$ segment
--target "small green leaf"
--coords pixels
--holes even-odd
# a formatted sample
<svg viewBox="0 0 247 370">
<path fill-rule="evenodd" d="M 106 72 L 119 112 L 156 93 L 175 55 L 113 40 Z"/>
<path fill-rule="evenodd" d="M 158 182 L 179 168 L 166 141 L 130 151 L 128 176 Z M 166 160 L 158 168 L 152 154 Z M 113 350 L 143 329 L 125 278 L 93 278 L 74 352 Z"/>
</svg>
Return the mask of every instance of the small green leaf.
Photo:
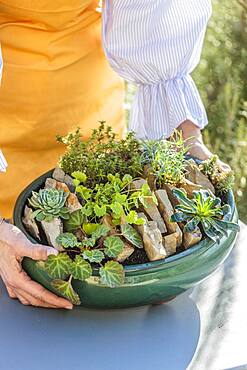
<svg viewBox="0 0 247 370">
<path fill-rule="evenodd" d="M 84 173 L 80 171 L 75 171 L 70 175 L 73 177 L 77 180 L 80 182 L 78 183 L 85 183 L 87 179 L 87 175 Z"/>
<path fill-rule="evenodd" d="M 68 233 L 63 233 L 59 235 L 56 239 L 57 244 L 65 248 L 73 248 L 77 246 L 78 244 L 78 242 L 76 236 L 71 233 L 67 232 Z"/>
<path fill-rule="evenodd" d="M 106 236 L 110 230 L 110 227 L 109 227 L 105 225 L 99 225 L 96 230 L 92 233 L 92 238 L 94 238 L 96 240 L 100 239 L 102 237 Z"/>
<path fill-rule="evenodd" d="M 93 190 L 89 189 L 82 185 L 80 185 L 76 187 L 76 192 L 79 193 L 84 200 L 88 200 L 91 197 L 92 191 Z"/>
<path fill-rule="evenodd" d="M 62 296 L 66 298 L 74 305 L 80 305 L 81 303 L 79 295 L 75 292 L 70 281 L 64 281 L 60 279 L 57 279 L 51 282 L 52 287 L 57 290 L 58 293 Z"/>
<path fill-rule="evenodd" d="M 64 253 L 59 253 L 57 256 L 53 255 L 49 255 L 47 259 L 44 264 L 44 268 L 45 270 L 49 275 L 51 277 L 55 279 L 64 279 L 68 277 L 69 273 L 70 266 L 72 261 L 69 256 Z"/>
<path fill-rule="evenodd" d="M 89 204 L 86 205 L 81 208 L 81 212 L 87 217 L 88 217 L 92 216 L 93 212 L 92 206 Z"/>
<path fill-rule="evenodd" d="M 115 261 L 109 261 L 102 267 L 101 267 L 99 271 L 101 283 L 113 288 L 121 285 L 124 281 L 124 270 L 122 265 Z"/>
<path fill-rule="evenodd" d="M 116 218 L 120 217 L 123 213 L 123 206 L 118 202 L 113 202 L 115 203 L 111 204 L 110 208 L 111 208 Z"/>
<path fill-rule="evenodd" d="M 100 224 L 94 223 L 85 223 L 83 224 L 83 228 L 84 232 L 88 235 L 92 235 L 91 234 L 96 231 L 99 225 Z"/>
<path fill-rule="evenodd" d="M 124 246 L 124 242 L 117 236 L 108 236 L 104 241 L 104 247 L 105 247 L 104 251 L 107 256 L 112 258 L 116 258 L 123 250 Z"/>
<path fill-rule="evenodd" d="M 82 225 L 85 220 L 85 217 L 81 209 L 80 209 L 73 212 L 69 215 L 69 219 L 64 222 L 65 228 L 65 230 L 69 232 L 75 230 L 79 228 L 81 228 Z"/>
<path fill-rule="evenodd" d="M 125 220 L 127 223 L 131 224 L 135 224 L 138 219 L 138 215 L 136 211 L 133 210 L 131 211 L 126 215 Z"/>
<path fill-rule="evenodd" d="M 77 279 L 82 281 L 88 278 L 92 275 L 92 270 L 91 265 L 80 256 L 77 255 L 75 259 L 70 265 L 70 272 L 75 280 L 76 279 Z"/>
<path fill-rule="evenodd" d="M 126 202 L 127 196 L 128 195 L 124 194 L 116 193 L 115 197 L 114 201 L 115 199 L 115 202 L 122 204 Z"/>
<path fill-rule="evenodd" d="M 80 181 L 76 179 L 73 179 L 73 184 L 76 188 L 77 187 L 80 185 Z"/>
<path fill-rule="evenodd" d="M 100 207 L 97 203 L 94 207 L 94 211 L 96 216 L 98 217 L 102 217 L 107 213 L 106 208 L 106 206 L 104 205 Z"/>
<path fill-rule="evenodd" d="M 132 244 L 138 248 L 143 248 L 143 242 L 141 237 L 138 233 L 133 227 L 128 224 L 122 224 L 121 227 L 121 231 L 123 236 Z"/>
<path fill-rule="evenodd" d="M 103 252 L 99 250 L 93 249 L 95 250 L 87 250 L 83 252 L 83 257 L 84 259 L 88 259 L 91 263 L 100 263 L 105 257 Z"/>
<path fill-rule="evenodd" d="M 127 174 L 126 173 L 122 179 L 122 182 L 125 184 L 130 184 L 131 183 L 133 179 L 131 175 Z"/>
</svg>

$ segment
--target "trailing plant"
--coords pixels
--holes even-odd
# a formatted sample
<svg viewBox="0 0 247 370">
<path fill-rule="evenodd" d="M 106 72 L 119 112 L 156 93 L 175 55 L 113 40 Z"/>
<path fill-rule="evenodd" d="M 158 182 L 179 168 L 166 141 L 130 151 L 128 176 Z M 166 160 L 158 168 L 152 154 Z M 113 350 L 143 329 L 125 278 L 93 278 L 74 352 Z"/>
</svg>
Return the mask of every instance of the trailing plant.
<svg viewBox="0 0 247 370">
<path fill-rule="evenodd" d="M 62 233 L 57 237 L 56 242 L 66 250 L 56 255 L 50 255 L 46 261 L 39 261 L 38 263 L 41 268 L 45 270 L 52 280 L 51 285 L 58 290 L 61 295 L 71 300 L 72 304 L 80 304 L 80 299 L 73 289 L 72 283 L 72 279 L 83 281 L 91 277 L 93 273 L 93 265 L 99 265 L 100 282 L 112 288 L 122 284 L 124 281 L 124 273 L 123 266 L 115 260 L 125 247 L 122 238 L 133 241 L 138 247 L 143 247 L 142 241 L 139 235 L 131 226 L 123 228 L 119 234 L 115 235 L 109 235 L 110 228 L 104 225 L 98 225 L 94 232 L 89 236 L 84 238 L 82 241 L 78 241 L 75 235 L 71 233 Z"/>
<path fill-rule="evenodd" d="M 233 171 L 223 172 L 220 168 L 218 162 L 219 159 L 217 155 L 213 155 L 212 157 L 207 160 L 202 162 L 199 166 L 201 172 L 205 174 L 210 180 L 214 186 L 216 191 L 218 195 L 226 193 L 233 188 L 234 182 L 235 177 L 234 176 Z"/>
<path fill-rule="evenodd" d="M 184 231 L 187 232 L 194 232 L 199 225 L 206 235 L 211 239 L 219 243 L 220 239 L 223 235 L 227 235 L 227 230 L 232 230 L 239 231 L 239 225 L 228 220 L 230 219 L 231 213 L 231 207 L 227 204 L 221 206 L 221 199 L 215 196 L 207 190 L 193 191 L 194 195 L 192 199 L 188 198 L 186 192 L 180 189 L 174 189 L 173 194 L 179 202 L 179 205 L 175 206 L 176 211 L 171 217 L 171 221 L 178 222 L 185 222 Z"/>
<path fill-rule="evenodd" d="M 164 184 L 171 184 L 177 186 L 184 181 L 185 165 L 185 154 L 189 151 L 189 146 L 185 145 L 185 142 L 182 137 L 182 133 L 176 130 L 170 140 L 148 141 L 142 141 L 142 148 L 141 161 L 142 165 L 146 165 L 150 166 L 150 173 L 155 176 L 158 187 L 160 187 Z"/>
<path fill-rule="evenodd" d="M 83 141 L 83 137 L 81 136 L 80 129 L 77 129 L 75 133 L 71 133 L 65 137 L 58 136 L 57 140 L 67 146 L 67 152 L 60 158 L 59 165 L 67 174 L 71 174 L 76 171 L 80 171 L 86 174 L 87 178 L 87 185 L 94 187 L 97 183 L 107 182 L 107 174 L 112 173 L 119 173 L 122 177 L 127 173 L 134 177 L 139 176 L 142 172 L 142 168 L 139 160 L 140 148 L 140 142 L 134 137 L 134 133 L 128 133 L 125 139 L 117 140 L 116 135 L 109 126 L 106 126 L 105 122 L 100 122 L 99 128 L 93 130 L 91 137 L 87 141 Z"/>
<path fill-rule="evenodd" d="M 38 192 L 32 192 L 32 196 L 29 200 L 29 204 L 35 209 L 36 209 L 33 213 L 33 217 L 39 221 L 43 221 L 49 222 L 58 217 L 65 219 L 69 218 L 68 213 L 69 211 L 67 207 L 65 207 L 65 203 L 69 193 L 65 193 L 63 190 L 51 189 L 42 189 Z"/>
</svg>

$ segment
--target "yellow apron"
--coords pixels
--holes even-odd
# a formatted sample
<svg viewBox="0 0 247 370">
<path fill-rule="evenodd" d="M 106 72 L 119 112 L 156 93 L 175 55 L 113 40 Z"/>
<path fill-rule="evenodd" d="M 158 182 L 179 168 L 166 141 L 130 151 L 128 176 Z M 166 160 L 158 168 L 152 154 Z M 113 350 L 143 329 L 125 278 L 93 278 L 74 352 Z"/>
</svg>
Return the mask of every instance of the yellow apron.
<svg viewBox="0 0 247 370">
<path fill-rule="evenodd" d="M 65 150 L 61 144 L 57 144 L 55 138 L 56 134 L 64 134 L 80 126 L 87 137 L 93 128 L 97 126 L 97 120 L 105 120 L 121 134 L 123 130 L 122 106 L 123 102 L 123 85 L 117 76 L 109 67 L 101 46 L 101 15 L 96 10 L 99 1 L 85 0 L 0 0 L 0 42 L 2 47 L 3 61 L 3 75 L 0 90 L 0 146 L 9 164 L 6 174 L 0 174 L 0 211 L 6 217 L 10 217 L 12 212 L 14 203 L 19 192 L 36 177 L 55 166 L 59 156 Z"/>
</svg>

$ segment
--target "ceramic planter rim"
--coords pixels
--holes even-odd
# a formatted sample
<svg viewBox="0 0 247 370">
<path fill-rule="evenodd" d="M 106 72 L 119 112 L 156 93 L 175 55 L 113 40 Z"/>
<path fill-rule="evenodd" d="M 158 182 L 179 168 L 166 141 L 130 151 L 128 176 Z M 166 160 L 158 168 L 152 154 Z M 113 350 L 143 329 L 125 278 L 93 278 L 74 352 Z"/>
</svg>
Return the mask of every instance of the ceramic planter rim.
<svg viewBox="0 0 247 370">
<path fill-rule="evenodd" d="M 137 275 L 142 272 L 151 273 L 162 269 L 171 267 L 180 263 L 183 258 L 189 257 L 195 253 L 203 253 L 207 250 L 213 247 L 217 243 L 207 238 L 206 238 L 201 241 L 188 249 L 179 253 L 166 258 L 162 260 L 148 262 L 146 263 L 131 265 L 123 266 L 127 276 Z M 24 234 L 34 243 L 37 244 L 38 243 L 28 232 L 25 228 L 22 222 L 22 218 L 24 207 L 26 203 L 27 198 L 31 195 L 32 191 L 37 191 L 42 185 L 47 177 L 51 177 L 53 169 L 36 178 L 20 193 L 15 204 L 13 216 L 14 224 L 19 227 Z M 230 189 L 227 194 L 227 199 L 232 211 L 231 222 L 236 216 L 236 210 L 233 193 Z M 234 231 L 229 231 L 228 236 L 224 236 L 221 238 L 221 242 L 228 238 L 231 233 L 234 233 Z M 93 273 L 96 277 L 98 274 L 98 269 L 94 268 Z"/>
</svg>

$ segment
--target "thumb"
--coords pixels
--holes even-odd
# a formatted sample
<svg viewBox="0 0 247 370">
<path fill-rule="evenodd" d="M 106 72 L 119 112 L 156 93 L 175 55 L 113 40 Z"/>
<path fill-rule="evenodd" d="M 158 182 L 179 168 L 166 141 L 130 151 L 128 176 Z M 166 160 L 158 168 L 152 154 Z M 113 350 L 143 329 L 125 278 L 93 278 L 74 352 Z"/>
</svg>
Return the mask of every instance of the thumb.
<svg viewBox="0 0 247 370">
<path fill-rule="evenodd" d="M 38 244 L 29 243 L 22 246 L 20 251 L 19 251 L 22 257 L 29 257 L 34 260 L 45 260 L 47 259 L 49 255 L 57 255 L 58 253 L 58 251 L 51 247 Z"/>
</svg>

